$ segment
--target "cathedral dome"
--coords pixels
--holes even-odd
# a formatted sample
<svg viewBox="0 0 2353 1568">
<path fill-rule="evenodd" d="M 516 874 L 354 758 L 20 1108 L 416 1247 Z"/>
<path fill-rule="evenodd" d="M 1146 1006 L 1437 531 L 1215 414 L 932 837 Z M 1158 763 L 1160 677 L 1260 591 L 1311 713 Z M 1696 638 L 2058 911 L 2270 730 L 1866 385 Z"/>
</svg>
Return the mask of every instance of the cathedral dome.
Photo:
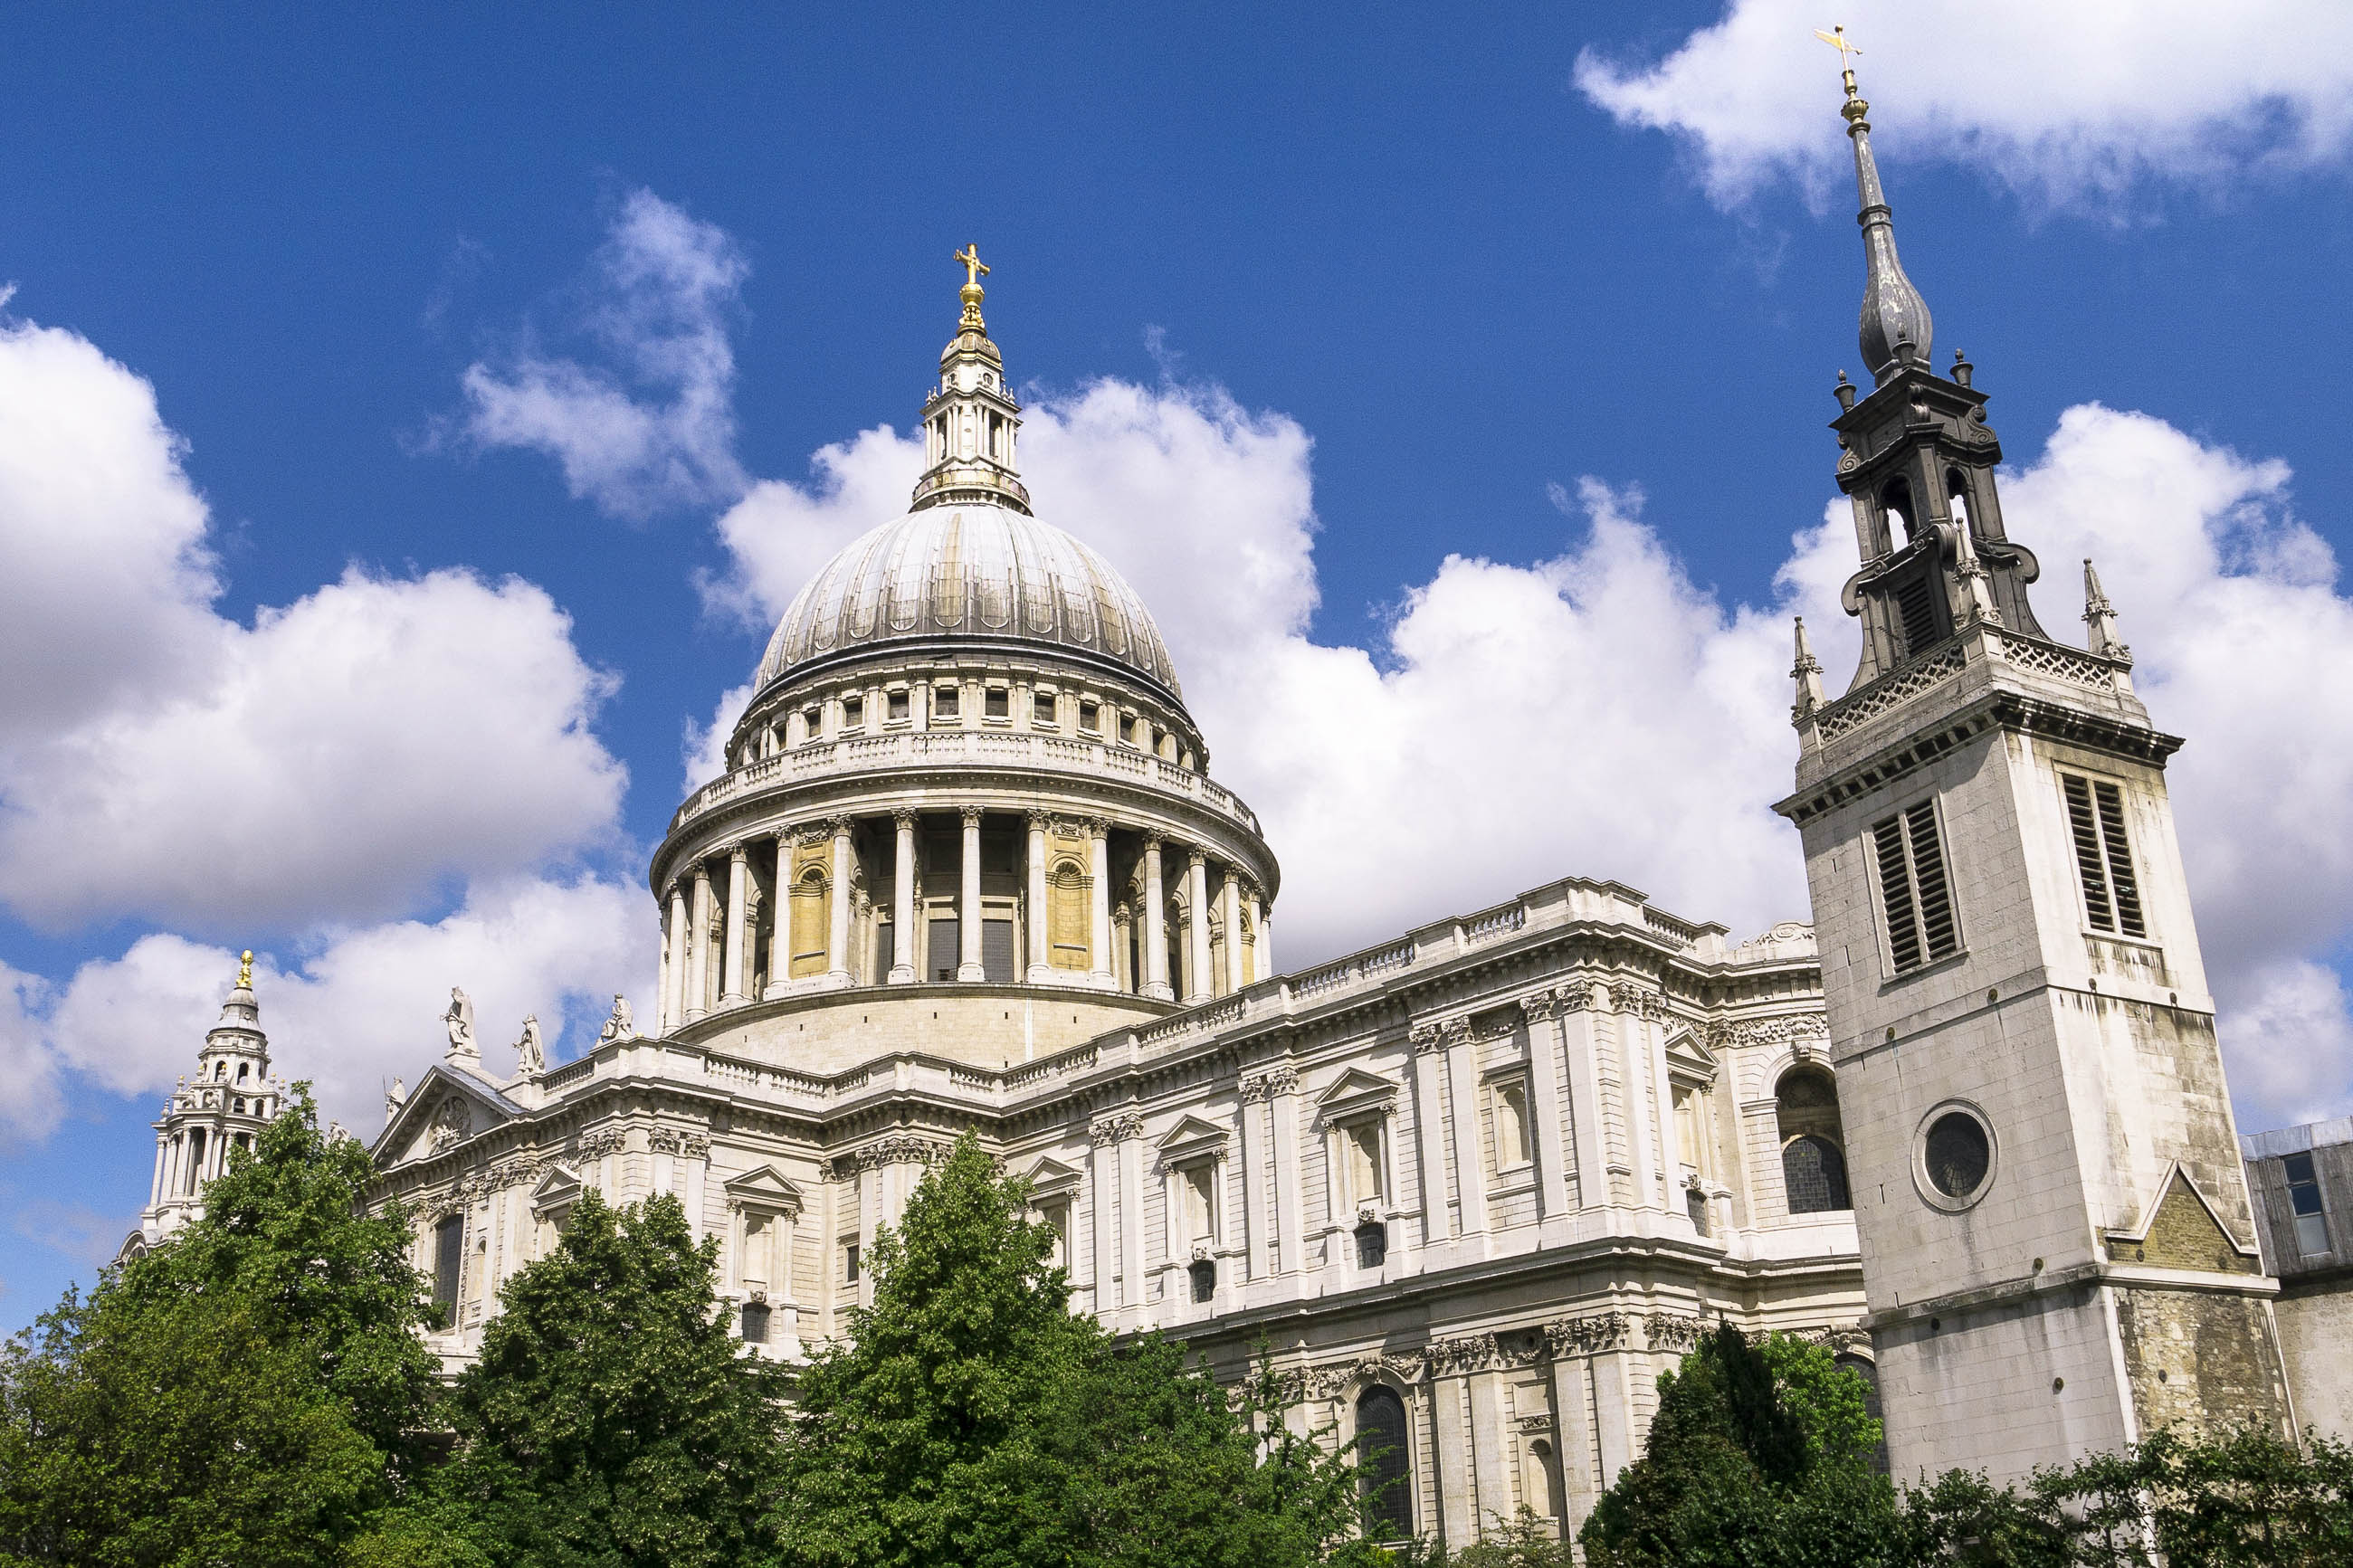
<svg viewBox="0 0 2353 1568">
<path fill-rule="evenodd" d="M 913 642 L 1039 647 L 1144 678 L 1176 699 L 1180 689 L 1164 642 L 1140 596 L 1103 558 L 1069 532 L 990 500 L 927 505 L 869 532 L 835 555 L 801 591 L 780 621 L 759 668 L 755 688 L 890 645 Z"/>
</svg>

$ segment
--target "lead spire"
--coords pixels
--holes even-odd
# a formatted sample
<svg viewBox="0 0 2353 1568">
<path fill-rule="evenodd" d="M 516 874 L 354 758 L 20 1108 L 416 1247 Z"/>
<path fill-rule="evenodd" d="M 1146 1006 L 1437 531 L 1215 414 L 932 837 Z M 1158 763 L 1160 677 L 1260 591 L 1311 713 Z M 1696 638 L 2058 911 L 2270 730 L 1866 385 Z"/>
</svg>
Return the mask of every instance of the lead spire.
<svg viewBox="0 0 2353 1568">
<path fill-rule="evenodd" d="M 981 309 L 986 292 L 979 279 L 991 270 L 969 244 L 952 257 L 967 275 L 960 289 L 961 310 L 957 332 L 940 356 L 940 377 L 922 408 L 927 466 L 913 490 L 913 509 L 955 503 L 994 504 L 1029 515 L 1031 510 L 1014 461 L 1019 407 L 1006 384 L 1001 355 L 987 332 Z"/>
<path fill-rule="evenodd" d="M 1866 283 L 1860 314 L 1859 341 L 1864 363 L 1878 383 L 1883 383 L 1900 363 L 1929 362 L 1934 323 L 1924 299 L 1903 270 L 1897 253 L 1892 221 L 1869 141 L 1868 104 L 1859 92 L 1851 58 L 1860 53 L 1839 28 L 1815 35 L 1841 51 L 1844 100 L 1841 109 L 1852 146 L 1860 201 L 1858 222 L 1863 233 L 1866 259 Z"/>
</svg>

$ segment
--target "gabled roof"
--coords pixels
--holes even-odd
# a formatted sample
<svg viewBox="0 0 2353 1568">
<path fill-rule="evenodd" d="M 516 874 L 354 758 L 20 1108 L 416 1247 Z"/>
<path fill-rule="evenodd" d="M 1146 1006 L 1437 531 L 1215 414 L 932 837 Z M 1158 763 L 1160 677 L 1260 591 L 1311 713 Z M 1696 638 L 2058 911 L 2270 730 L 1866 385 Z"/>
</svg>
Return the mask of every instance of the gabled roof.
<svg viewBox="0 0 2353 1568">
<path fill-rule="evenodd" d="M 456 1142 L 464 1142 L 522 1114 L 523 1109 L 480 1078 L 438 1064 L 428 1070 L 369 1149 L 379 1167 L 406 1163 L 433 1153 L 424 1136 L 446 1102 L 455 1099 L 464 1106 L 468 1131 Z"/>
<path fill-rule="evenodd" d="M 1396 1082 L 1360 1068 L 1351 1068 L 1316 1099 L 1318 1117 L 1327 1121 L 1383 1108 L 1394 1101 L 1399 1090 Z"/>
</svg>

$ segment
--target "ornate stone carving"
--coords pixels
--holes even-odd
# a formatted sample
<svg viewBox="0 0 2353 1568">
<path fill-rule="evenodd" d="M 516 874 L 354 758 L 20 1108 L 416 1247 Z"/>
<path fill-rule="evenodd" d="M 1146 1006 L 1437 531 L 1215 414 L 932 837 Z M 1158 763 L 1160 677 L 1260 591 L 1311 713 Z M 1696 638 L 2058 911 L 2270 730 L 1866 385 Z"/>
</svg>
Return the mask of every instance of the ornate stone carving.
<svg viewBox="0 0 2353 1568">
<path fill-rule="evenodd" d="M 1622 1347 L 1632 1320 L 1624 1312 L 1611 1311 L 1550 1321 L 1543 1328 L 1547 1345 L 1555 1357 L 1576 1353 L 1588 1353 Z"/>
<path fill-rule="evenodd" d="M 1644 1321 L 1649 1345 L 1653 1350 L 1687 1351 L 1694 1347 L 1705 1331 L 1706 1326 L 1704 1320 L 1693 1315 L 1658 1310 L 1649 1314 Z"/>
<path fill-rule="evenodd" d="M 1559 991 L 1542 992 L 1520 999 L 1517 1005 L 1527 1020 L 1531 1023 L 1554 1019 L 1564 1010 L 1566 987 Z"/>
<path fill-rule="evenodd" d="M 689 1130 L 665 1126 L 656 1126 L 648 1131 L 648 1144 L 650 1151 L 691 1158 L 707 1157 L 710 1146 L 708 1139 Z"/>
<path fill-rule="evenodd" d="M 1482 1370 L 1493 1363 L 1498 1356 L 1497 1338 L 1493 1334 L 1477 1334 L 1431 1342 L 1425 1353 L 1430 1373 L 1433 1376 Z"/>
<path fill-rule="evenodd" d="M 581 1159 L 589 1160 L 624 1152 L 627 1145 L 627 1132 L 621 1128 L 603 1128 L 580 1134 L 574 1143 L 574 1152 Z"/>
<path fill-rule="evenodd" d="M 1387 1379 L 1409 1385 L 1421 1381 L 1429 1370 L 1424 1352 L 1407 1352 L 1396 1353 L 1386 1352 L 1291 1371 L 1277 1375 L 1286 1398 L 1293 1401 L 1307 1397 L 1326 1400 L 1341 1399 L 1354 1386 Z"/>
<path fill-rule="evenodd" d="M 952 1146 L 940 1139 L 912 1133 L 892 1133 L 864 1147 L 834 1156 L 829 1163 L 830 1174 L 837 1180 L 846 1179 L 860 1171 L 893 1164 L 918 1163 L 929 1166 L 946 1157 Z"/>
<path fill-rule="evenodd" d="M 1273 1096 L 1296 1092 L 1299 1081 L 1295 1068 L 1287 1065 L 1279 1065 L 1242 1079 L 1240 1082 L 1241 1098 L 1246 1103 L 1268 1100 Z"/>
<path fill-rule="evenodd" d="M 972 829 L 979 826 L 984 815 L 983 808 L 976 806 L 966 806 L 960 809 L 963 826 L 967 829 Z"/>
<path fill-rule="evenodd" d="M 428 1139 L 431 1151 L 438 1153 L 471 1135 L 471 1109 L 460 1095 L 451 1094 L 444 1097 L 436 1110 L 429 1124 Z"/>
<path fill-rule="evenodd" d="M 1471 1023 L 1466 1019 L 1458 1018 L 1417 1024 L 1410 1028 L 1409 1037 L 1417 1055 L 1440 1050 L 1470 1041 L 1472 1035 Z"/>
<path fill-rule="evenodd" d="M 917 814 L 912 809 L 902 807 L 892 810 L 892 816 L 895 828 L 903 831 L 912 831 L 915 825 Z"/>
<path fill-rule="evenodd" d="M 1770 1017 L 1741 1019 L 1720 1025 L 1711 1032 L 1711 1044 L 1722 1047 L 1789 1047 L 1802 1054 L 1826 1048 L 1829 1034 L 1826 1016 L 1818 1013 L 1800 1013 Z"/>
<path fill-rule="evenodd" d="M 1125 1111 L 1101 1119 L 1091 1124 L 1088 1134 L 1091 1144 L 1096 1147 L 1107 1146 L 1127 1139 L 1141 1137 L 1144 1128 L 1144 1120 L 1140 1112 Z"/>
</svg>

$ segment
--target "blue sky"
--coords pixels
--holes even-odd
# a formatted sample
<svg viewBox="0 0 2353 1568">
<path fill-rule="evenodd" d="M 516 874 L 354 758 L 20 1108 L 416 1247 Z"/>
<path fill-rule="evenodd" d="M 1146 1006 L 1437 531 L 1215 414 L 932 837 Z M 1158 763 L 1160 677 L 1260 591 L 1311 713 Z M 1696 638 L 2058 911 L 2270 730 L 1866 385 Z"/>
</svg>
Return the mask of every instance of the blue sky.
<svg viewBox="0 0 2353 1568">
<path fill-rule="evenodd" d="M 956 245 L 990 261 L 988 319 L 1033 406 L 1030 477 L 1042 513 L 1103 546 L 1165 619 L 1221 773 L 1259 804 L 1287 866 L 1286 965 L 1572 871 L 1626 878 L 1687 913 L 1746 928 L 1802 910 L 1795 843 L 1761 808 L 1786 787 L 1786 618 L 1851 565 L 1830 535 L 1831 374 L 1854 374 L 1859 260 L 1823 15 L 1746 0 L 1734 6 L 1206 8 L 1175 18 L 1088 6 L 617 10 L 43 8 L 12 14 L 0 58 L 0 279 L 12 284 L 8 405 L 54 414 L 64 435 L 1 434 L 0 529 L 17 534 L 14 617 L 58 626 L 16 652 L 20 687 L 69 694 L 0 709 L 0 960 L 15 978 L 0 1058 L 28 1091 L 0 1143 L 0 1322 L 23 1323 L 118 1241 L 145 1196 L 153 1107 L 193 1057 L 237 946 L 259 949 L 281 1065 L 367 1131 L 378 1079 L 430 1059 L 436 987 L 592 1032 L 602 999 L 651 973 L 642 857 L 679 798 L 691 734 L 754 664 L 779 593 L 902 491 L 903 450 L 876 435 L 814 474 L 813 452 L 910 419 L 954 317 Z M 2225 755 L 2178 785 L 2243 1116 L 2273 1120 L 2353 1108 L 2345 958 L 2348 623 L 2333 562 L 2352 544 L 2346 126 L 2353 39 L 2326 7 L 2277 5 L 2262 60 L 2201 37 L 2195 8 L 2085 6 L 2078 36 L 2032 43 L 2032 6 L 1849 5 L 1907 269 L 1976 365 L 2047 563 L 2094 539 L 2162 721 Z M 1356 885 L 1356 844 L 1463 797 L 1434 749 L 1504 779 L 1485 848 Z M 596 388 L 652 452 L 627 482 L 570 484 L 559 458 L 589 450 L 577 399 L 518 434 L 500 389 Z M 65 524 L 45 514 L 66 451 L 130 476 Z M 69 616 L 87 549 L 164 564 Z M 175 744 L 242 758 L 175 791 Z M 2071 574 L 2037 591 L 2046 625 L 2073 627 Z M 439 652 L 389 648 L 343 654 L 389 626 Z M 172 440 L 121 403 L 143 380 Z M 94 793 L 74 782 L 93 758 L 122 774 Z"/>
</svg>

